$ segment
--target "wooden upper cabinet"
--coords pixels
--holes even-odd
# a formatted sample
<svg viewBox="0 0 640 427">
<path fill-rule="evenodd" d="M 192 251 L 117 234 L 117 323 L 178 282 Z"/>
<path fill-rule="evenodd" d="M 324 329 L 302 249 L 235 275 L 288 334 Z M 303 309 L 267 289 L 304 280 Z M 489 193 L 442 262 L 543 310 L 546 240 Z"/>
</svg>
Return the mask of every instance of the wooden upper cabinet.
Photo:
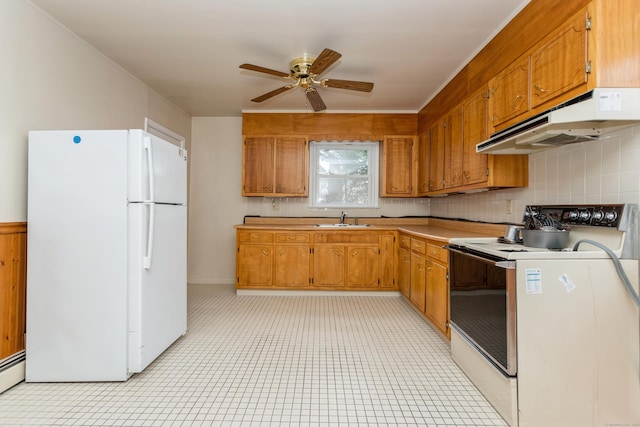
<svg viewBox="0 0 640 427">
<path fill-rule="evenodd" d="M 420 135 L 417 142 L 418 144 L 417 154 L 418 158 L 417 167 L 417 196 L 421 197 L 427 195 L 429 191 L 429 180 L 430 158 L 429 136 L 428 131 L 425 133 Z"/>
<path fill-rule="evenodd" d="M 467 185 L 481 183 L 487 181 L 487 154 L 476 153 L 476 145 L 488 138 L 488 89 L 482 89 L 471 96 L 463 105 L 463 184 Z"/>
<path fill-rule="evenodd" d="M 243 164 L 242 169 L 243 177 L 242 196 L 257 195 L 261 196 L 273 193 L 274 189 L 274 158 L 275 137 L 245 137 L 243 145 Z"/>
<path fill-rule="evenodd" d="M 445 162 L 445 151 L 444 134 L 445 120 L 438 120 L 429 127 L 429 157 L 430 161 L 429 174 L 429 191 L 431 192 L 441 190 L 445 188 L 445 178 L 444 174 Z"/>
<path fill-rule="evenodd" d="M 445 188 L 455 188 L 463 185 L 463 107 L 460 105 L 449 112 L 446 117 L 445 121 L 446 127 L 444 128 L 445 142 Z"/>
<path fill-rule="evenodd" d="M 284 137 L 268 136 L 245 136 L 243 146 L 242 196 L 251 196 L 303 197 L 308 195 L 308 143 L 306 137 L 288 136 Z"/>
<path fill-rule="evenodd" d="M 550 35 L 546 42 L 544 42 L 531 53 L 531 108 L 535 107 L 583 85 L 586 89 L 588 73 L 587 42 L 588 25 L 589 20 L 586 10 L 582 10 L 557 31 Z"/>
<path fill-rule="evenodd" d="M 275 152 L 275 193 L 280 196 L 284 195 L 291 196 L 306 196 L 308 193 L 308 144 L 306 138 L 302 137 L 282 137 L 276 139 Z"/>
<path fill-rule="evenodd" d="M 385 136 L 383 140 L 380 194 L 381 197 L 413 197 L 416 195 L 414 182 L 416 175 L 416 155 L 413 150 L 418 147 L 415 143 L 416 136 Z"/>
<path fill-rule="evenodd" d="M 529 110 L 529 57 L 527 56 L 517 61 L 493 78 L 490 84 L 490 106 L 491 124 L 495 127 Z"/>
</svg>

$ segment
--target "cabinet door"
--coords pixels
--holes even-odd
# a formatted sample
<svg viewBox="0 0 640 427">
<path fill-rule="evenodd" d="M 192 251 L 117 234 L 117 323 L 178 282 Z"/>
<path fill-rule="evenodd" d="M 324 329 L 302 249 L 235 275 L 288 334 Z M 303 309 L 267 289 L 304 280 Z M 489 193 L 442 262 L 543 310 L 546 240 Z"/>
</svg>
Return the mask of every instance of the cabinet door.
<svg viewBox="0 0 640 427">
<path fill-rule="evenodd" d="M 395 263 L 394 261 L 395 247 L 394 236 L 388 235 L 382 235 L 380 238 L 380 271 L 379 275 L 380 279 L 380 288 L 395 288 L 394 273 L 395 269 L 394 268 Z"/>
<path fill-rule="evenodd" d="M 448 291 L 447 268 L 431 260 L 426 260 L 426 291 L 425 314 L 438 329 L 444 334 L 448 336 Z"/>
<path fill-rule="evenodd" d="M 273 193 L 274 189 L 274 161 L 275 137 L 250 136 L 244 139 L 242 156 L 243 160 L 242 171 L 242 196 L 262 196 Z"/>
<path fill-rule="evenodd" d="M 308 244 L 296 245 L 277 245 L 275 247 L 275 286 L 281 287 L 309 287 L 310 277 L 310 248 Z"/>
<path fill-rule="evenodd" d="M 352 288 L 377 288 L 379 277 L 379 246 L 347 246 L 347 287 Z"/>
<path fill-rule="evenodd" d="M 531 80 L 532 108 L 541 104 L 573 89 L 586 84 L 588 75 L 586 70 L 587 60 L 587 45 L 586 12 L 582 11 L 574 16 L 570 21 L 551 37 L 549 41 L 533 52 L 531 56 Z"/>
<path fill-rule="evenodd" d="M 409 250 L 402 248 L 399 249 L 398 270 L 398 284 L 400 292 L 408 299 L 410 299 L 411 281 L 411 253 Z"/>
<path fill-rule="evenodd" d="M 278 137 L 276 141 L 275 156 L 275 192 L 277 196 L 308 196 L 308 144 L 305 137 Z"/>
<path fill-rule="evenodd" d="M 273 245 L 239 245 L 237 256 L 237 286 L 248 286 L 273 287 Z"/>
<path fill-rule="evenodd" d="M 443 130 L 444 128 L 444 120 L 439 120 L 429 128 L 429 156 L 430 160 L 429 177 L 429 191 L 435 191 L 444 189 L 444 161 L 445 157 L 444 136 Z"/>
<path fill-rule="evenodd" d="M 529 110 L 529 57 L 527 56 L 507 68 L 493 79 L 491 83 L 490 108 L 491 106 L 491 124 L 495 127 Z"/>
<path fill-rule="evenodd" d="M 411 256 L 411 281 L 410 300 L 421 312 L 425 312 L 426 279 L 426 259 L 419 255 L 412 253 Z"/>
<path fill-rule="evenodd" d="M 423 196 L 429 193 L 429 181 L 430 159 L 429 136 L 428 131 L 424 134 L 420 135 L 418 142 L 418 148 L 417 152 L 418 158 L 417 166 L 418 170 L 417 174 L 418 176 L 418 181 L 417 196 Z"/>
<path fill-rule="evenodd" d="M 445 169 L 445 188 L 453 188 L 461 186 L 463 182 L 463 108 L 461 104 L 446 115 L 446 126 L 444 130 L 445 136 L 445 163 L 447 167 Z"/>
<path fill-rule="evenodd" d="M 415 173 L 413 164 L 415 158 L 413 153 L 414 145 L 414 136 L 384 136 L 383 146 L 381 188 L 381 197 L 409 197 L 414 196 L 413 178 Z"/>
<path fill-rule="evenodd" d="M 464 104 L 463 109 L 463 120 L 464 124 L 463 137 L 463 181 L 464 185 L 480 183 L 487 181 L 487 154 L 476 153 L 476 145 L 488 138 L 488 97 L 487 88 L 473 94 Z"/>
<path fill-rule="evenodd" d="M 345 245 L 315 245 L 314 249 L 313 266 L 313 286 L 318 287 L 345 287 Z"/>
</svg>

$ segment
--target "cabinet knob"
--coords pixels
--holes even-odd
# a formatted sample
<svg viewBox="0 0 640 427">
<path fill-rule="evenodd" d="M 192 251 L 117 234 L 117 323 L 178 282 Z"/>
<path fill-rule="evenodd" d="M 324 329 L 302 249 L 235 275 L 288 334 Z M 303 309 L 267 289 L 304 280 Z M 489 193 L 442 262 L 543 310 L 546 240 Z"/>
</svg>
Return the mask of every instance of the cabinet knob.
<svg viewBox="0 0 640 427">
<path fill-rule="evenodd" d="M 524 96 L 520 95 L 518 95 L 513 99 L 511 107 L 514 111 L 515 110 L 518 108 L 518 101 Z"/>
<path fill-rule="evenodd" d="M 545 89 L 540 86 L 541 85 L 536 84 L 535 86 L 534 84 L 534 88 L 538 91 L 542 93 L 544 93 L 548 91 L 548 90 Z"/>
</svg>

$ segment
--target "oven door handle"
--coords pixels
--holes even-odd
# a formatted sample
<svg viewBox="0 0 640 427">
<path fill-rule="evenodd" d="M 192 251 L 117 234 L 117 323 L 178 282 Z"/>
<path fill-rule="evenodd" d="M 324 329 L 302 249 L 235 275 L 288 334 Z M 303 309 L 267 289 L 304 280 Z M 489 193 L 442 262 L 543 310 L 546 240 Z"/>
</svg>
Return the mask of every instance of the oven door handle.
<svg viewBox="0 0 640 427">
<path fill-rule="evenodd" d="M 509 269 L 515 269 L 515 261 L 504 260 L 496 261 L 491 259 L 487 257 L 483 257 L 469 252 L 463 251 L 449 245 L 443 246 L 450 251 L 458 253 L 462 255 L 476 259 L 485 263 L 491 263 L 493 260 L 495 266 L 500 268 Z"/>
</svg>

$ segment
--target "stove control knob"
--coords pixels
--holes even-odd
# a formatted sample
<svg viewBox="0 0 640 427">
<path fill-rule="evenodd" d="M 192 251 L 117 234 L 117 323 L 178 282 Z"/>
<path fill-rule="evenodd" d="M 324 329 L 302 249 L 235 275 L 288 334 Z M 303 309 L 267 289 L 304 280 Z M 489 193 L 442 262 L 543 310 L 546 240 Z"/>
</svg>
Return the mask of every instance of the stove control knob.
<svg viewBox="0 0 640 427">
<path fill-rule="evenodd" d="M 586 222 L 590 219 L 591 215 L 589 211 L 585 210 L 585 211 L 580 212 L 580 220 L 584 222 Z"/>
<path fill-rule="evenodd" d="M 594 221 L 599 222 L 600 222 L 604 219 L 605 215 L 603 211 L 598 211 L 593 213 L 593 217 Z"/>
<path fill-rule="evenodd" d="M 572 220 L 578 220 L 580 216 L 579 212 L 577 210 L 573 210 L 569 212 L 569 219 Z"/>
<path fill-rule="evenodd" d="M 610 211 L 605 213 L 605 220 L 610 223 L 612 223 L 617 219 L 617 215 L 616 211 Z"/>
</svg>

